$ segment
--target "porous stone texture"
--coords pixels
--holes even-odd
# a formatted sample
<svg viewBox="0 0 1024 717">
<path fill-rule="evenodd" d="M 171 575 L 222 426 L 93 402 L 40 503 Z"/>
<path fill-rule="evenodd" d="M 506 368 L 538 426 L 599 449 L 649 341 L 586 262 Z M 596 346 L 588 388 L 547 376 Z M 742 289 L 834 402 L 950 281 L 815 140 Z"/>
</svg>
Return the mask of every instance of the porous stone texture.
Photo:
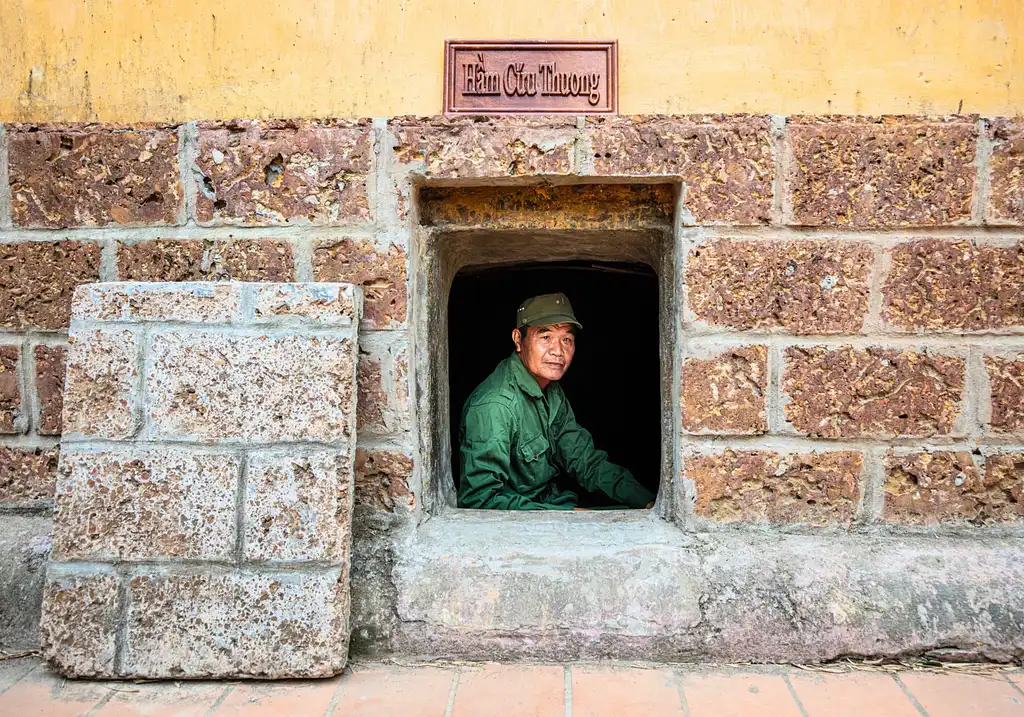
<svg viewBox="0 0 1024 717">
<path fill-rule="evenodd" d="M 39 627 L 46 560 L 49 553 L 52 521 L 49 517 L 5 515 L 0 523 L 0 650 L 9 653 L 39 649 Z"/>
<path fill-rule="evenodd" d="M 854 519 L 861 493 L 860 480 L 863 460 L 860 451 L 842 451 L 818 453 L 784 454 L 767 451 L 729 451 L 710 455 L 694 455 L 685 457 L 685 476 L 693 482 L 696 495 L 695 511 L 698 516 L 720 523 L 756 523 L 829 525 L 834 524 L 848 526 Z"/>
<path fill-rule="evenodd" d="M 155 281 L 179 282 L 184 281 L 265 281 L 282 282 L 294 279 L 295 270 L 292 246 L 288 241 L 268 239 L 218 241 L 195 239 L 158 239 L 131 243 L 119 243 L 117 250 L 117 273 L 121 280 L 148 282 Z"/>
<path fill-rule="evenodd" d="M 937 451 L 924 453 L 898 454 L 891 452 L 885 458 L 886 479 L 883 517 L 887 522 L 914 525 L 931 525 L 960 521 L 979 525 L 1024 520 L 1024 491 L 1012 457 L 997 459 L 991 470 L 984 472 L 976 466 L 972 453 L 964 451 Z"/>
<path fill-rule="evenodd" d="M 149 348 L 151 368 L 146 378 L 152 435 L 156 438 L 208 441 L 227 439 L 254 441 L 340 441 L 353 435 L 354 401 L 353 383 L 357 360 L 355 339 L 345 337 L 254 334 L 244 336 L 205 331 L 170 331 L 153 334 Z"/>
<path fill-rule="evenodd" d="M 350 285 L 328 284 L 273 284 L 275 285 L 255 287 L 253 302 L 253 319 L 255 323 L 294 322 L 300 324 L 316 324 L 334 326 L 353 326 L 359 319 L 357 289 Z"/>
<path fill-rule="evenodd" d="M 415 505 L 415 497 L 410 489 L 409 483 L 412 475 L 413 461 L 409 455 L 394 450 L 373 450 L 359 448 L 356 453 L 355 462 L 355 504 L 357 508 L 364 507 L 370 510 L 392 512 L 397 508 L 409 509 Z"/>
<path fill-rule="evenodd" d="M 770 119 L 766 117 L 748 116 L 629 116 L 612 118 L 589 117 L 586 124 L 584 150 L 592 158 L 594 174 L 605 176 L 678 176 L 684 184 L 683 201 L 691 222 L 699 224 L 767 224 L 771 217 L 773 194 L 774 162 L 772 156 Z"/>
<path fill-rule="evenodd" d="M 94 125 L 69 125 L 59 129 L 21 125 L 9 126 L 9 167 L 12 217 L 16 226 L 53 228 L 102 226 L 113 224 L 132 226 L 181 223 L 183 198 L 178 165 L 178 132 L 175 128 L 124 129 Z"/>
<path fill-rule="evenodd" d="M 15 330 L 36 329 L 53 331 L 67 329 L 73 293 L 77 285 L 99 280 L 100 247 L 95 244 L 69 240 L 50 242 L 43 241 L 0 244 L 0 326 Z"/>
<path fill-rule="evenodd" d="M 22 503 L 49 499 L 53 497 L 56 482 L 59 454 L 59 448 L 29 448 L 0 445 L 0 503 Z"/>
<path fill-rule="evenodd" d="M 531 187 L 424 187 L 419 190 L 420 223 L 426 226 L 482 227 L 489 230 L 626 229 L 634 229 L 640 226 L 665 226 L 671 223 L 674 211 L 674 186 L 670 184 L 588 184 L 582 185 Z"/>
<path fill-rule="evenodd" d="M 385 434 L 409 429 L 408 351 L 404 345 L 371 345 L 361 347 L 357 383 L 358 387 L 357 416 L 358 431 L 362 434 Z"/>
<path fill-rule="evenodd" d="M 767 346 L 738 346 L 708 358 L 684 358 L 682 381 L 682 419 L 684 429 L 692 433 L 731 434 L 758 434 L 766 432 L 768 428 L 765 407 L 767 384 Z"/>
<path fill-rule="evenodd" d="M 916 117 L 849 118 L 845 117 L 791 117 L 788 121 L 788 137 L 792 153 L 789 181 L 793 225 L 871 227 L 898 226 L 937 226 L 961 224 L 970 221 L 976 171 L 974 165 L 977 134 L 975 123 L 966 118 L 932 121 Z"/>
<path fill-rule="evenodd" d="M 114 674 L 115 663 L 119 583 L 113 567 L 82 567 L 50 564 L 47 569 L 46 582 L 43 595 L 43 610 L 40 624 L 41 652 L 63 675 L 70 677 L 100 677 Z"/>
<path fill-rule="evenodd" d="M 870 348 L 807 346 L 787 348 L 784 353 L 785 365 L 782 382 L 785 415 L 796 430 L 806 434 L 831 438 L 866 436 L 882 437 L 947 435 L 955 432 L 960 414 L 965 375 L 965 361 L 960 357 L 923 352 L 876 347 Z"/>
<path fill-rule="evenodd" d="M 18 433 L 23 427 L 21 389 L 18 371 L 18 365 L 20 361 L 21 347 L 17 345 L 0 345 L 0 433 Z"/>
<path fill-rule="evenodd" d="M 988 423 L 988 430 L 998 433 L 1007 433 L 1024 431 L 1024 353 L 1013 356 L 985 356 L 984 361 L 988 373 L 990 390 L 991 417 Z"/>
<path fill-rule="evenodd" d="M 1019 119 L 997 118 L 992 121 L 991 134 L 994 142 L 989 163 L 989 200 L 986 209 L 986 221 L 995 224 L 1007 224 L 1020 225 L 1024 224 L 1024 123 Z"/>
<path fill-rule="evenodd" d="M 236 322 L 240 317 L 242 287 L 238 284 L 196 282 L 183 284 L 173 283 L 134 284 L 130 283 L 95 284 L 80 288 L 76 293 L 76 301 L 72 314 L 73 319 L 80 321 L 128 321 L 185 322 L 208 324 Z"/>
<path fill-rule="evenodd" d="M 992 500 L 992 506 L 998 506 L 997 495 L 1000 490 L 1005 500 L 1001 513 L 1008 518 L 1015 514 L 1018 520 L 1024 519 L 1024 452 L 1008 452 L 987 456 L 985 460 L 985 474 L 984 483 L 987 494 Z"/>
<path fill-rule="evenodd" d="M 71 332 L 64 401 L 63 426 L 65 432 L 115 440 L 129 438 L 135 434 L 138 426 L 138 407 L 137 386 L 139 379 L 138 357 L 140 348 L 140 339 L 136 332 L 128 329 L 88 329 Z"/>
<path fill-rule="evenodd" d="M 407 288 L 406 251 L 400 247 L 393 244 L 383 249 L 367 239 L 344 239 L 337 242 L 322 244 L 315 249 L 313 260 L 313 275 L 317 282 L 345 282 L 361 286 L 364 293 L 364 319 L 368 328 L 385 329 L 403 327 L 406 321 L 408 293 Z"/>
<path fill-rule="evenodd" d="M 514 177 L 528 175 L 565 175 L 575 172 L 574 151 L 577 131 L 574 118 L 561 116 L 496 118 L 452 117 L 396 117 L 389 124 L 395 158 L 401 164 L 412 165 L 415 170 L 431 178 L 479 178 Z"/>
<path fill-rule="evenodd" d="M 695 246 L 690 251 L 687 268 L 689 306 L 695 320 L 711 325 L 743 330 L 780 328 L 794 334 L 858 333 L 862 330 L 868 309 L 869 279 L 873 256 L 871 248 L 863 243 L 831 240 L 757 241 L 718 239 Z"/>
<path fill-rule="evenodd" d="M 35 386 L 38 405 L 38 419 L 37 432 L 43 435 L 59 435 L 62 431 L 63 391 L 67 358 L 66 347 L 60 346 L 36 345 L 34 349 L 35 371 Z"/>
<path fill-rule="evenodd" d="M 370 121 L 271 121 L 239 120 L 228 122 L 200 122 L 198 156 L 196 162 L 198 193 L 196 200 L 196 219 L 202 223 L 256 225 L 300 223 L 320 226 L 369 221 L 368 176 L 373 164 L 373 140 Z"/>
<path fill-rule="evenodd" d="M 929 238 L 900 244 L 891 251 L 891 269 L 883 290 L 883 319 L 894 327 L 907 330 L 957 331 L 996 330 L 1024 325 L 1024 241 L 1014 246 L 979 245 L 970 241 Z"/>
<path fill-rule="evenodd" d="M 305 560 L 348 561 L 349 533 L 337 531 L 337 526 L 350 524 L 353 495 L 353 456 L 344 452 L 321 451 L 305 455 L 277 454 L 254 455 L 249 458 L 245 499 L 244 554 L 247 559 L 274 561 Z"/>
<path fill-rule="evenodd" d="M 235 544 L 234 517 L 240 465 L 237 457 L 169 449 L 152 451 L 124 450 L 75 452 L 66 448 L 61 458 L 62 475 L 57 485 L 53 553 L 53 560 L 121 561 L 178 558 L 230 560 Z"/>
<path fill-rule="evenodd" d="M 240 569 L 205 573 L 146 569 L 128 581 L 129 602 L 126 614 L 126 637 L 122 674 L 127 677 L 251 677 L 267 679 L 325 677 L 344 669 L 348 638 L 348 602 L 347 576 L 342 569 L 312 569 L 303 573 L 279 572 L 263 569 Z"/>
</svg>

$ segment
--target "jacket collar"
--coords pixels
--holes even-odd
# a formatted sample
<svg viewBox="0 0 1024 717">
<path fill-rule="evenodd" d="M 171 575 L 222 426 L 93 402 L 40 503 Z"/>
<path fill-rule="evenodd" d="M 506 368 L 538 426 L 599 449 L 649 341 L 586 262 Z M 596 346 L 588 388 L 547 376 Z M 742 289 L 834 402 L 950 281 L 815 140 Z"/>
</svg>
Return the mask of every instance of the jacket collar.
<svg viewBox="0 0 1024 717">
<path fill-rule="evenodd" d="M 542 398 L 544 394 L 533 376 L 529 373 L 518 354 L 519 353 L 513 352 L 510 359 L 510 366 L 512 382 L 525 393 L 530 396 L 536 398 Z"/>
</svg>

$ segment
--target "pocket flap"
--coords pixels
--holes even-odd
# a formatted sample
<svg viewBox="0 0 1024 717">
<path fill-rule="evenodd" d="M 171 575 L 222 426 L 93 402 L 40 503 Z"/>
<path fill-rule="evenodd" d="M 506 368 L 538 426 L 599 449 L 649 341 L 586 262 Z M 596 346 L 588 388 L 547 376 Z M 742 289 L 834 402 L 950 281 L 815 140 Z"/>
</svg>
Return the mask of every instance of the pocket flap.
<svg viewBox="0 0 1024 717">
<path fill-rule="evenodd" d="M 545 453 L 549 448 L 549 443 L 547 439 L 544 435 L 540 434 L 528 440 L 525 440 L 520 443 L 519 450 L 521 455 L 525 461 L 534 461 Z"/>
</svg>

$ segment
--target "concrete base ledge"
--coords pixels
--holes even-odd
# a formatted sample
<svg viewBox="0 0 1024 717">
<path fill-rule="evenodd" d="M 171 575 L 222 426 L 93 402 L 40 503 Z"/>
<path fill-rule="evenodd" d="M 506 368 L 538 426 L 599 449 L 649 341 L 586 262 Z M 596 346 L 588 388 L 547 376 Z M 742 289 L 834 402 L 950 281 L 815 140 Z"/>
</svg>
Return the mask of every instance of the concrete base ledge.
<svg viewBox="0 0 1024 717">
<path fill-rule="evenodd" d="M 4 515 L 0 518 L 0 650 L 11 652 L 37 648 L 39 644 L 39 625 L 46 560 L 49 554 L 51 545 L 52 519 L 47 516 L 30 516 Z"/>
<path fill-rule="evenodd" d="M 930 652 L 1003 661 L 1024 658 L 1024 544 L 1013 538 L 884 537 L 860 535 L 780 535 L 757 532 L 685 533 L 649 515 L 523 516 L 461 512 L 451 517 L 428 519 L 410 543 L 399 549 L 394 570 L 398 623 L 392 646 L 398 653 L 459 659 L 562 660 L 603 658 L 687 661 L 819 662 L 847 656 L 892 656 Z"/>
</svg>

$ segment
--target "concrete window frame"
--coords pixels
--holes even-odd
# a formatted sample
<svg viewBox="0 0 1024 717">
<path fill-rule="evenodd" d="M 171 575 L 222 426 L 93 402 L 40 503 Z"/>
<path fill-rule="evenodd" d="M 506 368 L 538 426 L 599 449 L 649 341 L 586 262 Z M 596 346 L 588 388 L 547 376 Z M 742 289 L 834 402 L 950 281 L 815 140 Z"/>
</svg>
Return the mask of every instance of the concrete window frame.
<svg viewBox="0 0 1024 717">
<path fill-rule="evenodd" d="M 680 411 L 679 388 L 681 321 L 679 309 L 683 286 L 681 244 L 681 183 L 663 178 L 603 177 L 598 181 L 562 181 L 559 185 L 672 185 L 673 205 L 672 219 L 661 226 L 641 225 L 634 228 L 580 228 L 540 227 L 483 229 L 478 226 L 426 226 L 419 221 L 420 192 L 425 188 L 452 184 L 424 181 L 413 185 L 413 218 L 411 259 L 412 377 L 414 384 L 417 447 L 421 460 L 420 467 L 422 506 L 425 516 L 503 516 L 506 512 L 463 509 L 457 507 L 456 481 L 450 455 L 451 427 L 449 418 L 448 345 L 448 298 L 453 279 L 462 268 L 473 266 L 495 266 L 526 262 L 586 260 L 613 262 L 639 262 L 652 268 L 657 275 L 659 296 L 659 349 L 661 396 L 661 473 L 654 511 L 614 511 L 619 520 L 648 520 L 652 515 L 679 524 L 684 514 L 678 487 Z M 558 513 L 567 517 L 604 523 L 609 519 L 599 513 Z M 504 185 L 496 183 L 458 184 L 462 187 L 492 187 Z"/>
</svg>

